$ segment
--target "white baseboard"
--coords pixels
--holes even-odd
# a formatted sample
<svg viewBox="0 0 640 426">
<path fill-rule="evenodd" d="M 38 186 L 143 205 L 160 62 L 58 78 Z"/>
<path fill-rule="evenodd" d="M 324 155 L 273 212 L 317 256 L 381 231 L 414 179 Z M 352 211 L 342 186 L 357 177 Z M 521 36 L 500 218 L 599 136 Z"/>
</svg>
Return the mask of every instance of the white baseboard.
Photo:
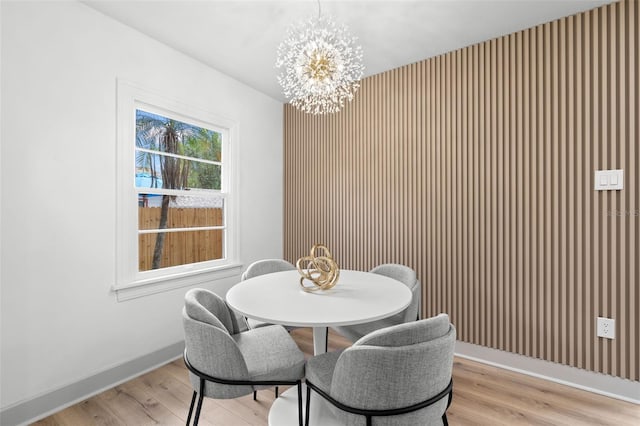
<svg viewBox="0 0 640 426">
<path fill-rule="evenodd" d="M 468 359 L 554 382 L 640 405 L 640 382 L 620 378 L 534 358 L 464 342 L 456 341 L 455 355 Z"/>
<path fill-rule="evenodd" d="M 0 409 L 0 426 L 16 426 L 27 425 L 120 384 L 140 375 L 153 370 L 180 357 L 184 349 L 184 342 L 179 342 L 154 352 L 116 366 L 76 382 L 51 391 L 45 392 L 30 399 Z"/>
</svg>

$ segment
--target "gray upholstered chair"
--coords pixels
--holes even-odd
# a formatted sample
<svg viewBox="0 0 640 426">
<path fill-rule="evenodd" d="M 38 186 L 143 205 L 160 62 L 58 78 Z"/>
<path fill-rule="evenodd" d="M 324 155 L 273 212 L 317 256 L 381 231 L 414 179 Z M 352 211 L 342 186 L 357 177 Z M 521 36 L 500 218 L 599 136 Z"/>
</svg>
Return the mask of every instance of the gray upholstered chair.
<svg viewBox="0 0 640 426">
<path fill-rule="evenodd" d="M 294 265 L 284 260 L 278 259 L 265 259 L 253 262 L 241 276 L 241 280 L 244 280 L 265 274 L 286 271 L 297 269 Z M 271 325 L 271 324 L 257 320 L 245 317 L 246 324 L 249 329 L 253 329 L 265 326 Z M 298 327 L 286 326 L 284 327 L 289 331 Z"/>
<path fill-rule="evenodd" d="M 197 394 L 198 400 L 194 422 L 197 426 L 204 396 L 219 399 L 230 399 L 253 393 L 256 400 L 256 389 L 280 385 L 298 385 L 299 421 L 302 425 L 302 404 L 301 383 L 305 370 L 305 357 L 293 340 L 282 326 L 276 325 L 240 332 L 234 314 L 223 299 L 210 291 L 203 289 L 191 289 L 185 296 L 185 305 L 183 309 L 183 322 L 185 339 L 184 361 L 190 373 L 190 378 L 194 389 L 187 421 L 189 426 Z"/>
<path fill-rule="evenodd" d="M 331 327 L 340 334 L 353 342 L 374 331 L 383 328 L 416 320 L 419 318 L 419 314 L 421 295 L 421 286 L 414 270 L 406 266 L 398 264 L 384 264 L 373 268 L 370 272 L 386 276 L 398 280 L 407 286 L 412 292 L 412 299 L 410 305 L 402 311 L 389 317 L 367 323 L 345 326 Z"/>
<path fill-rule="evenodd" d="M 451 402 L 452 394 L 452 373 L 454 346 L 456 335 L 454 326 L 450 324 L 448 315 L 442 314 L 435 317 L 394 326 L 372 332 L 343 351 L 325 353 L 311 358 L 307 361 L 306 374 L 307 393 L 306 398 L 306 426 L 309 422 L 310 396 L 312 390 L 330 403 L 329 407 L 342 424 L 350 426 L 368 425 L 385 426 L 447 425 L 446 411 Z"/>
</svg>

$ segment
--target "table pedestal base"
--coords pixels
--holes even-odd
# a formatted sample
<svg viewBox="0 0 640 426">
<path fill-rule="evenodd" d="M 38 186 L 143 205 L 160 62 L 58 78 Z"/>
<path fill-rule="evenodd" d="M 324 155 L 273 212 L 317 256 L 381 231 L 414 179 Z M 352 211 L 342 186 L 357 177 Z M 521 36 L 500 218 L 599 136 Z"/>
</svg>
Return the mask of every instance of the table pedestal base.
<svg viewBox="0 0 640 426">
<path fill-rule="evenodd" d="M 318 355 L 327 352 L 327 348 L 328 342 L 327 340 L 328 336 L 328 332 L 327 327 L 313 327 L 313 335 L 314 355 Z"/>
<path fill-rule="evenodd" d="M 269 426 L 298 426 L 298 416 L 297 385 L 289 389 L 278 397 L 274 402 L 269 412 L 268 421 Z M 309 426 L 345 426 L 333 414 L 330 410 L 327 402 L 316 393 L 312 392 L 311 397 Z M 303 421 L 305 417 L 306 386 L 303 383 L 302 395 L 303 399 Z"/>
</svg>

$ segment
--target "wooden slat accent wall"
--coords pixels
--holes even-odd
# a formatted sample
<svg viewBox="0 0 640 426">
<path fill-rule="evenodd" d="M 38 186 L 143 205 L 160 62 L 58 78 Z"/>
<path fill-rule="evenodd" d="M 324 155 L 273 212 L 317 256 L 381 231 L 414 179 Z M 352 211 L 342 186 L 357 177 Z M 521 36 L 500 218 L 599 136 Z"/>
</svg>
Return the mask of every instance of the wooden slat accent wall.
<svg viewBox="0 0 640 426">
<path fill-rule="evenodd" d="M 332 250 L 342 268 L 367 270 L 382 262 L 398 262 L 415 268 L 424 287 L 423 316 L 447 311 L 458 329 L 459 340 L 639 381 L 640 264 L 639 91 L 639 2 L 622 1 L 364 79 L 356 99 L 338 114 L 315 117 L 285 106 L 284 131 L 285 179 L 284 254 L 291 262 L 308 253 L 312 243 L 323 242 Z M 624 191 L 593 191 L 595 169 L 624 169 Z M 616 318 L 616 339 L 611 341 L 595 337 L 596 316 Z"/>
</svg>

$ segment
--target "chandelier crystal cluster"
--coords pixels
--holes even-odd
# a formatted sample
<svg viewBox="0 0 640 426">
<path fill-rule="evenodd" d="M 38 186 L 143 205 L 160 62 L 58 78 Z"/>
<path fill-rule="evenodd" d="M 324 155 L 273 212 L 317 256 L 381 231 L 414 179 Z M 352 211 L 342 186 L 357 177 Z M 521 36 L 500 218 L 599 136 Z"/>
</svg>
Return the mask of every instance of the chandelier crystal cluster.
<svg viewBox="0 0 640 426">
<path fill-rule="evenodd" d="M 320 12 L 317 18 L 311 18 L 306 22 L 295 24 L 288 29 L 286 38 L 278 47 L 276 67 L 282 69 L 278 79 L 286 97 L 293 106 L 306 113 L 317 114 L 335 113 L 341 109 L 346 101 L 351 101 L 359 87 L 364 70 L 362 62 L 362 48 L 356 44 L 357 38 L 351 35 L 344 25 L 338 26 L 328 17 L 320 16 Z"/>
</svg>

